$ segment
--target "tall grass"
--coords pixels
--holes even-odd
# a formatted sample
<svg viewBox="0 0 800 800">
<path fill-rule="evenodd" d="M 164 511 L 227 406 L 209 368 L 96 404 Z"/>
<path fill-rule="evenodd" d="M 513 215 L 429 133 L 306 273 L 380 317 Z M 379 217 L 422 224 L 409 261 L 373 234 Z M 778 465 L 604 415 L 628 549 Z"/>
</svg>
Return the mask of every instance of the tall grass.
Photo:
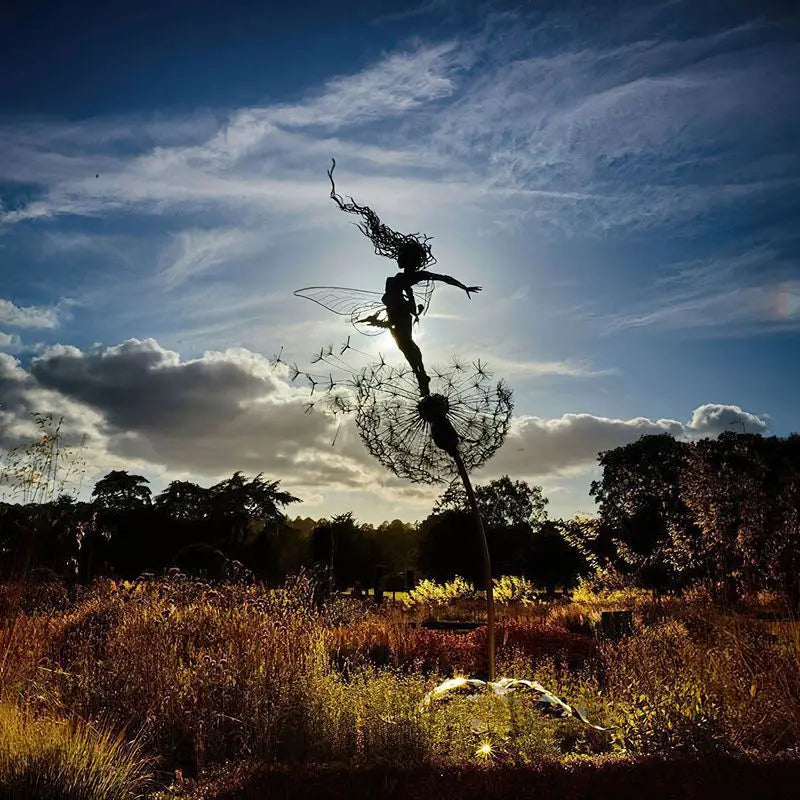
<svg viewBox="0 0 800 800">
<path fill-rule="evenodd" d="M 71 722 L 33 715 L 14 706 L 0 705 L 0 800 L 30 798 L 45 800 L 126 800 L 135 796 L 145 786 L 147 761 L 136 745 L 127 745 L 121 737 L 76 721 Z"/>
<path fill-rule="evenodd" d="M 68 444 L 62 431 L 64 417 L 49 413 L 33 412 L 31 416 L 30 431 L 32 438 L 29 443 L 5 450 L 0 468 L 0 500 L 9 500 L 23 504 L 50 502 L 63 493 L 79 494 L 85 473 L 85 461 L 83 454 L 86 439 L 84 435 L 77 446 Z M 0 450 L 6 444 L 0 440 Z"/>
</svg>

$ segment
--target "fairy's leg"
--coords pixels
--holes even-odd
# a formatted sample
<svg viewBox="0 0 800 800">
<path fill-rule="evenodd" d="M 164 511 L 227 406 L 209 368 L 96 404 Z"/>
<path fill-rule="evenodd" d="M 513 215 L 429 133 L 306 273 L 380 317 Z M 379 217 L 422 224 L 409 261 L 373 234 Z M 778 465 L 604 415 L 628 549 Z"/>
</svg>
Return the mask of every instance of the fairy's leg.
<svg viewBox="0 0 800 800">
<path fill-rule="evenodd" d="M 428 395 L 430 379 L 425 372 L 421 352 L 418 346 L 413 340 L 411 334 L 411 316 L 408 314 L 408 320 L 404 317 L 400 320 L 395 321 L 391 329 L 395 341 L 411 367 L 418 381 L 421 394 Z"/>
<path fill-rule="evenodd" d="M 424 368 L 421 352 L 417 344 L 411 340 L 410 343 L 410 347 L 415 351 L 414 360 L 416 364 L 415 373 L 419 384 L 421 395 L 426 396 L 430 393 L 429 390 L 430 379 Z"/>
</svg>

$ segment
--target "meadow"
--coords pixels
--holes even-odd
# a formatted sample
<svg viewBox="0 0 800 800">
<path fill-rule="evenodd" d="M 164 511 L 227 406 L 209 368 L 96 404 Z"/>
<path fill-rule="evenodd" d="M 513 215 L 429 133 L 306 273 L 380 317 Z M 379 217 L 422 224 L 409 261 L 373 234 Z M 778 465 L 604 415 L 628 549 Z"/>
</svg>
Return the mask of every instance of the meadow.
<svg viewBox="0 0 800 800">
<path fill-rule="evenodd" d="M 339 596 L 324 598 L 312 576 L 300 573 L 278 589 L 259 584 L 212 584 L 173 573 L 165 577 L 133 581 L 97 580 L 90 586 L 21 582 L 2 585 L 0 606 L 0 798 L 36 797 L 92 800 L 147 796 L 156 798 L 317 797 L 606 797 L 646 792 L 654 797 L 792 796 L 800 776 L 800 625 L 783 617 L 780 601 L 766 594 L 734 613 L 715 606 L 701 591 L 657 599 L 644 590 L 598 591 L 587 582 L 556 600 L 543 600 L 509 577 L 499 581 L 498 674 L 536 680 L 569 703 L 582 705 L 591 722 L 611 730 L 599 731 L 575 719 L 546 716 L 523 694 L 460 696 L 423 708 L 423 697 L 439 682 L 454 675 L 486 676 L 485 629 L 481 624 L 481 600 L 465 582 L 448 586 L 425 582 L 400 601 L 380 604 Z M 605 638 L 598 624 L 602 610 L 631 610 L 632 632 Z M 468 630 L 438 630 L 429 621 L 472 620 Z"/>
</svg>

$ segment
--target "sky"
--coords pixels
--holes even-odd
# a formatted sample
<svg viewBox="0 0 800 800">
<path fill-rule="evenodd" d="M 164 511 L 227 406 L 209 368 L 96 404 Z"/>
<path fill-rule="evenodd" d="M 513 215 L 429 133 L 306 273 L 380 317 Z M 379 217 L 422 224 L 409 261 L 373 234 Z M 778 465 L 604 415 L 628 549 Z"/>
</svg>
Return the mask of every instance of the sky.
<svg viewBox="0 0 800 800">
<path fill-rule="evenodd" d="M 800 430 L 800 261 L 800 16 L 792 3 L 697 2 L 379 2 L 280 4 L 257 2 L 50 2 L 4 3 L 0 12 L 0 452 L 33 440 L 33 412 L 62 415 L 64 442 L 77 446 L 86 464 L 82 495 L 111 468 L 145 475 L 156 493 L 176 478 L 208 485 L 239 471 L 275 480 L 302 499 L 290 512 L 315 517 L 353 511 L 360 521 L 424 519 L 443 487 L 415 485 L 394 477 L 364 450 L 352 419 L 337 422 L 317 407 L 305 414 L 311 387 L 273 356 L 307 369 L 319 347 L 352 341 L 348 364 L 355 370 L 382 355 L 393 364 L 402 359 L 389 335 L 363 337 L 345 319 L 292 294 L 297 288 L 323 285 L 379 291 L 394 268 L 332 203 L 326 172 L 335 156 L 337 190 L 372 208 L 395 231 L 430 234 L 438 271 L 485 288 L 470 299 L 452 286 L 438 287 L 414 334 L 429 365 L 480 358 L 514 390 L 514 415 L 506 443 L 474 477 L 479 483 L 504 474 L 542 486 L 554 517 L 592 513 L 598 453 L 662 431 L 688 440 L 734 429 L 780 436 Z"/>
</svg>

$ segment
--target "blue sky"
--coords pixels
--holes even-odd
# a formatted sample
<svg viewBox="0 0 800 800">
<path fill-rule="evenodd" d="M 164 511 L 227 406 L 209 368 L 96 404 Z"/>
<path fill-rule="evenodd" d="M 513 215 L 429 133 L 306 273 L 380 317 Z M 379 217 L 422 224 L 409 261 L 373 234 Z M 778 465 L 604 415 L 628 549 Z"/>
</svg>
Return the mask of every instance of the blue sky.
<svg viewBox="0 0 800 800">
<path fill-rule="evenodd" d="M 783 435 L 800 429 L 796 362 L 800 341 L 800 110 L 800 18 L 787 4 L 693 3 L 569 4 L 433 2 L 296 5 L 204 2 L 35 4 L 0 14 L 0 446 L 9 447 L 31 436 L 30 411 L 63 413 L 69 437 L 86 436 L 87 485 L 113 467 L 136 470 L 160 487 L 175 477 L 210 483 L 239 469 L 276 478 L 305 500 L 301 512 L 316 515 L 352 510 L 363 520 L 426 517 L 437 490 L 403 484 L 370 460 L 349 423 L 330 447 L 335 424 L 322 413 L 303 414 L 308 391 L 269 359 L 280 350 L 303 367 L 322 344 L 339 344 L 351 333 L 341 319 L 291 295 L 300 286 L 329 284 L 379 290 L 391 269 L 329 199 L 326 170 L 335 155 L 338 190 L 375 209 L 393 229 L 432 234 L 438 270 L 486 288 L 471 300 L 449 287 L 439 288 L 416 334 L 428 364 L 444 363 L 452 353 L 485 359 L 515 390 L 515 420 L 507 443 L 477 478 L 506 473 L 543 485 L 556 515 L 592 511 L 588 492 L 597 452 L 663 429 L 689 439 L 735 428 Z M 365 352 L 399 358 L 388 335 L 358 341 Z"/>
</svg>

